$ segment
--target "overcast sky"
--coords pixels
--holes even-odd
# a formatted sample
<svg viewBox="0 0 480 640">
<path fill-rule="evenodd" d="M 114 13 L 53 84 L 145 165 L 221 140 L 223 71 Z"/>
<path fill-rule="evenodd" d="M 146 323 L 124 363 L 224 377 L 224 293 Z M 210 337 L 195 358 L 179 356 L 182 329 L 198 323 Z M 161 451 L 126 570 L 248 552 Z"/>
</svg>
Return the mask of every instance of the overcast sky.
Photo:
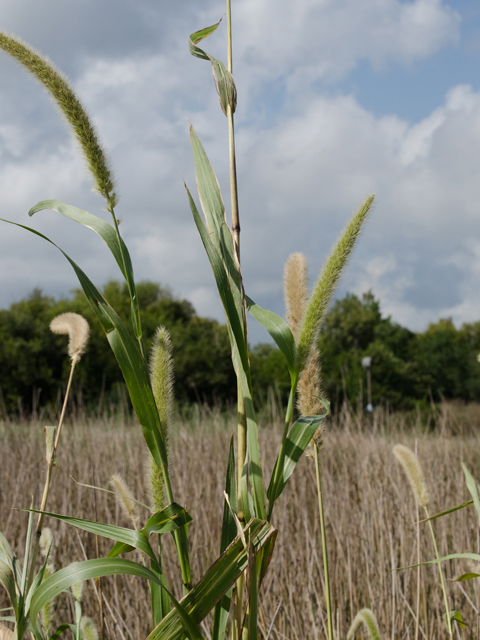
<svg viewBox="0 0 480 640">
<path fill-rule="evenodd" d="M 457 323 L 480 320 L 480 4 L 475 0 L 233 0 L 234 74 L 239 94 L 236 122 L 243 269 L 247 293 L 261 305 L 282 314 L 282 266 L 292 251 L 302 251 L 308 257 L 312 283 L 343 226 L 368 195 L 376 192 L 376 204 L 337 293 L 374 291 L 384 314 L 418 332 L 442 317 L 451 317 Z M 228 210 L 227 122 L 220 110 L 208 62 L 189 56 L 188 34 L 215 22 L 225 13 L 224 3 L 216 0 L 68 0 L 2 0 L 0 27 L 36 47 L 68 75 L 101 133 L 117 179 L 120 201 L 117 210 L 125 240 L 131 251 L 137 279 L 149 279 L 169 285 L 175 294 L 190 299 L 199 314 L 224 320 L 211 272 L 191 216 L 182 181 L 196 189 L 186 120 L 193 124 L 218 175 Z M 80 153 L 50 99 L 29 74 L 0 52 L 0 217 L 31 225 L 60 244 L 99 286 L 120 274 L 102 242 L 94 233 L 52 212 L 39 213 L 29 221 L 27 211 L 39 200 L 56 198 L 107 218 L 101 198 L 91 192 L 91 182 Z M 39 287 L 51 296 L 65 295 L 78 284 L 66 260 L 50 244 L 4 223 L 0 229 L 0 307 L 5 307 Z M 226 19 L 216 33 L 202 43 L 207 52 L 226 60 Z M 264 340 L 264 334 L 251 326 L 252 341 Z"/>
</svg>

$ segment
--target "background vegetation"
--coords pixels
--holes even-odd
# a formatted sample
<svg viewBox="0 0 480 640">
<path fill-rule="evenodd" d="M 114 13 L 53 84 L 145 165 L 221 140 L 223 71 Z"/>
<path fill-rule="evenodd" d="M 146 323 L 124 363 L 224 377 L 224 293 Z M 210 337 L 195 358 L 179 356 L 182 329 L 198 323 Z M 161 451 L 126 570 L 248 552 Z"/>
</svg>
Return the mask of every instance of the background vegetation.
<svg viewBox="0 0 480 640">
<path fill-rule="evenodd" d="M 387 405 L 394 409 L 410 409 L 417 403 L 439 402 L 443 398 L 480 402 L 480 367 L 477 356 L 480 351 L 480 321 L 456 328 L 450 319 L 442 319 L 428 327 L 424 333 L 414 333 L 381 315 L 380 302 L 369 291 L 361 299 L 351 293 L 335 302 L 326 319 L 319 342 L 322 359 L 322 375 L 325 394 L 331 401 L 333 410 L 338 411 L 345 398 L 358 410 L 366 404 L 366 376 L 361 364 L 362 356 L 372 356 L 372 395 L 374 405 Z M 88 410 L 100 411 L 110 403 L 127 402 L 123 379 L 110 348 L 83 292 L 76 290 L 72 298 L 52 299 L 35 289 L 29 297 L 0 312 L 0 386 L 3 397 L 2 411 L 11 415 L 28 414 L 42 406 L 55 405 L 68 376 L 65 338 L 51 333 L 49 326 L 51 319 L 60 313 L 73 310 L 89 319 L 92 333 L 88 349 L 76 374 L 74 399 Z M 167 287 L 151 282 L 141 282 L 138 288 L 148 352 L 156 328 L 163 323 L 172 334 L 176 374 L 176 396 L 180 404 L 198 403 L 235 403 L 236 385 L 226 327 L 211 319 L 198 316 L 190 302 L 176 298 Z M 279 350 L 271 344 L 258 344 L 251 349 L 251 365 L 258 406 L 265 404 L 271 385 L 276 396 L 286 401 L 289 388 L 289 375 Z M 125 317 L 129 317 L 130 303 L 126 286 L 112 280 L 102 289 L 112 305 Z"/>
</svg>

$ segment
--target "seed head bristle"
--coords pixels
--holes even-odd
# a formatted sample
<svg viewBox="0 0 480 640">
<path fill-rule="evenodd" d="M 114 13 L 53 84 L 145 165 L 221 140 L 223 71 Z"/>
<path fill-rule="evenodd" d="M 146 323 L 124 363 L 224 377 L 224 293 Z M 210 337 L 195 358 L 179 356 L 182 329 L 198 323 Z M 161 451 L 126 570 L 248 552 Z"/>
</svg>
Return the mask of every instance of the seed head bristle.
<svg viewBox="0 0 480 640">
<path fill-rule="evenodd" d="M 318 348 L 314 347 L 307 365 L 302 374 L 297 387 L 297 408 L 302 416 L 321 415 L 324 411 L 324 407 L 318 398 L 322 396 L 322 392 L 320 374 L 320 354 Z"/>
<path fill-rule="evenodd" d="M 116 204 L 118 199 L 114 189 L 114 182 L 106 155 L 99 140 L 98 134 L 82 104 L 78 99 L 65 76 L 59 72 L 48 58 L 42 56 L 28 45 L 12 35 L 0 31 L 0 47 L 33 74 L 49 93 L 72 129 L 75 137 L 83 152 L 89 169 L 94 179 L 94 188 L 106 199 L 108 208 L 112 209 Z"/>
<path fill-rule="evenodd" d="M 55 433 L 57 428 L 53 426 L 44 426 L 44 430 L 46 442 L 46 462 L 49 464 L 53 453 Z"/>
<path fill-rule="evenodd" d="M 151 507 L 151 511 L 155 513 L 161 510 L 164 506 L 165 497 L 164 492 L 164 482 L 163 473 L 156 463 L 150 451 L 147 449 L 144 466 L 146 483 L 148 490 Z"/>
<path fill-rule="evenodd" d="M 79 362 L 85 350 L 88 340 L 90 331 L 88 322 L 83 316 L 71 312 L 67 312 L 57 316 L 51 321 L 50 326 L 51 331 L 58 334 L 69 334 L 68 355 L 75 364 Z"/>
<path fill-rule="evenodd" d="M 84 581 L 81 581 L 76 583 L 71 587 L 72 593 L 76 601 L 80 602 L 82 600 L 84 585 Z"/>
<path fill-rule="evenodd" d="M 99 634 L 98 636 L 98 631 L 93 621 L 90 617 L 83 616 L 81 620 L 80 625 L 83 640 L 98 640 Z"/>
<path fill-rule="evenodd" d="M 48 526 L 42 529 L 39 543 L 41 554 L 45 559 L 51 548 L 53 540 L 53 535 L 51 530 Z"/>
<path fill-rule="evenodd" d="M 153 342 L 150 360 L 150 373 L 152 388 L 158 410 L 162 432 L 166 447 L 168 448 L 168 431 L 172 421 L 174 397 L 174 365 L 172 353 L 173 349 L 169 332 L 165 327 L 162 326 L 157 329 Z"/>
<path fill-rule="evenodd" d="M 418 502 L 422 507 L 427 507 L 429 500 L 428 492 L 424 478 L 423 472 L 419 462 L 413 451 L 402 445 L 396 445 L 393 449 L 393 453 L 402 466 L 416 498 Z"/>
<path fill-rule="evenodd" d="M 41 617 L 42 623 L 46 630 L 49 635 L 49 629 L 50 629 L 53 617 L 52 613 L 53 609 L 53 600 L 48 601 L 41 610 Z M 49 562 L 46 564 L 42 580 L 42 583 L 50 577 L 55 572 L 53 564 Z"/>
<path fill-rule="evenodd" d="M 374 614 L 370 609 L 366 608 L 358 612 L 353 621 L 347 635 L 347 640 L 351 640 L 353 638 L 358 627 L 363 624 L 371 640 L 380 640 L 380 632 L 378 627 L 378 623 Z"/>
<path fill-rule="evenodd" d="M 296 341 L 298 340 L 301 323 L 308 301 L 308 264 L 305 256 L 301 253 L 297 252 L 290 255 L 284 267 L 284 296 L 287 321 Z"/>
<path fill-rule="evenodd" d="M 123 478 L 119 475 L 116 474 L 111 476 L 110 483 L 116 494 L 116 497 L 123 512 L 125 517 L 131 521 L 135 529 L 137 528 L 140 517 L 137 504 L 134 500 L 133 494 Z"/>
<path fill-rule="evenodd" d="M 338 283 L 338 282 L 373 203 L 374 196 L 370 196 L 353 217 L 342 233 L 333 250 L 324 265 L 309 301 L 303 318 L 298 340 L 297 361 L 297 367 L 300 372 L 305 368 L 312 349 L 317 341 L 319 332 L 327 311 L 329 303 Z"/>
</svg>

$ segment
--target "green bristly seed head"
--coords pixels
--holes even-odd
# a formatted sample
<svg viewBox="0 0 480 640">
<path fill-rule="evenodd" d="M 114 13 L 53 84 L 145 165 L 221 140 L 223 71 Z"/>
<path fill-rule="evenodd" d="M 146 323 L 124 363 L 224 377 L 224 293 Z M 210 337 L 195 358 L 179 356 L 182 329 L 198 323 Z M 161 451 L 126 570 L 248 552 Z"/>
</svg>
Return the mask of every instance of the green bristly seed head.
<svg viewBox="0 0 480 640">
<path fill-rule="evenodd" d="M 80 625 L 83 640 L 98 640 L 98 632 L 96 627 L 92 619 L 84 615 L 81 620 Z"/>
<path fill-rule="evenodd" d="M 374 200 L 374 196 L 372 194 L 353 217 L 343 232 L 331 254 L 324 265 L 309 301 L 300 332 L 298 343 L 297 360 L 297 371 L 302 371 L 307 363 L 312 349 L 316 343 L 321 326 L 326 314 L 328 306 L 343 270 L 347 262 Z"/>
<path fill-rule="evenodd" d="M 96 190 L 106 199 L 108 208 L 113 208 L 118 201 L 114 188 L 114 182 L 105 153 L 99 141 L 98 135 L 85 110 L 64 76 L 54 68 L 53 64 L 17 38 L 0 32 L 0 47 L 31 72 L 50 94 L 71 127 L 77 140 L 81 147 L 87 161 L 87 165 L 93 176 Z"/>
<path fill-rule="evenodd" d="M 170 335 L 167 329 L 163 326 L 158 328 L 153 342 L 150 360 L 150 373 L 152 388 L 158 410 L 163 437 L 166 445 L 168 448 L 168 431 L 172 420 L 174 393 L 174 366 L 172 354 L 172 345 Z"/>
<path fill-rule="evenodd" d="M 371 610 L 366 608 L 358 612 L 347 634 L 347 640 L 351 640 L 354 636 L 357 629 L 363 624 L 371 640 L 380 640 L 380 634 L 377 621 L 375 616 Z"/>
<path fill-rule="evenodd" d="M 290 255 L 284 267 L 284 297 L 286 309 L 287 322 L 297 342 L 302 320 L 308 301 L 308 264 L 305 256 L 301 253 L 297 252 Z"/>
</svg>

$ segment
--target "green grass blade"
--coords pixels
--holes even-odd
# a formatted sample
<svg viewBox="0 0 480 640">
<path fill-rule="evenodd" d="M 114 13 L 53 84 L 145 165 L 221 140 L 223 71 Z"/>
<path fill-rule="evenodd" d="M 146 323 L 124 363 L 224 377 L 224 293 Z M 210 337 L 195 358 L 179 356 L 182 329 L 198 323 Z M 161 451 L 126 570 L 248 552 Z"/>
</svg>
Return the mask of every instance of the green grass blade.
<svg viewBox="0 0 480 640">
<path fill-rule="evenodd" d="M 28 567 L 30 555 L 31 540 L 33 527 L 33 512 L 30 510 L 28 522 L 26 539 L 24 557 L 24 570 L 22 576 L 20 587 L 20 597 L 25 598 L 26 594 Z M 33 506 L 33 496 L 32 498 L 32 508 Z"/>
<path fill-rule="evenodd" d="M 134 550 L 136 548 L 135 547 L 124 543 L 118 542 L 112 547 L 107 557 L 112 558 L 116 557 L 122 553 L 128 553 Z"/>
<path fill-rule="evenodd" d="M 273 471 L 269 487 L 267 492 L 267 496 L 270 502 L 275 502 L 283 491 L 298 461 L 308 445 L 316 430 L 325 418 L 327 414 L 320 416 L 308 416 L 299 418 L 291 428 L 286 438 L 285 453 L 283 464 L 283 469 L 279 477 L 276 488 L 274 486 L 275 471 L 278 464 L 278 459 Z"/>
<path fill-rule="evenodd" d="M 247 310 L 269 333 L 279 348 L 286 360 L 289 371 L 292 377 L 296 372 L 295 367 L 296 349 L 294 337 L 287 323 L 281 317 L 270 311 L 263 309 L 247 296 L 246 297 Z"/>
<path fill-rule="evenodd" d="M 478 520 L 480 527 L 480 500 L 475 480 L 474 479 L 463 462 L 462 463 L 462 468 L 464 472 L 467 487 L 472 497 L 475 508 L 477 512 Z"/>
<path fill-rule="evenodd" d="M 452 579 L 455 582 L 460 582 L 478 578 L 480 577 L 480 574 L 474 573 L 466 573 Z"/>
<path fill-rule="evenodd" d="M 248 564 L 248 549 L 244 545 L 241 539 L 238 535 L 232 543 L 210 568 L 200 581 L 180 602 L 191 617 L 194 623 L 198 625 L 226 592 L 246 568 Z M 151 633 L 146 640 L 183 640 L 185 635 L 176 611 L 171 611 Z M 267 522 L 253 519 L 248 524 L 245 530 L 245 534 L 250 536 L 253 552 L 257 554 L 274 534 L 276 530 Z"/>
<path fill-rule="evenodd" d="M 225 493 L 229 496 L 230 506 L 228 504 L 226 499 L 224 499 L 224 507 L 220 551 L 222 554 L 235 538 L 237 533 L 237 526 L 234 518 L 232 512 L 237 513 L 236 473 L 234 447 L 234 439 L 232 435 L 230 443 L 229 455 L 227 467 L 225 487 Z M 230 609 L 232 589 L 230 589 L 215 606 L 212 636 L 212 640 L 223 640 L 225 637 L 226 626 Z"/>
<path fill-rule="evenodd" d="M 140 577 L 156 583 L 163 587 L 158 577 L 151 571 L 142 565 L 129 560 L 114 558 L 102 558 L 73 563 L 67 567 L 58 571 L 47 579 L 37 590 L 32 598 L 30 610 L 31 621 L 35 629 L 38 614 L 45 604 L 76 583 L 92 579 L 111 575 L 124 574 Z M 201 640 L 202 637 L 182 605 L 178 603 L 173 596 L 169 594 L 176 609 L 182 629 L 191 640 Z"/>
<path fill-rule="evenodd" d="M 15 610 L 17 606 L 17 602 L 15 582 L 13 571 L 6 563 L 0 560 L 0 583 L 2 583 L 6 590 L 9 596 L 12 605 Z"/>
<path fill-rule="evenodd" d="M 120 318 L 81 269 L 67 254 L 48 238 L 39 232 L 29 227 L 0 218 L 4 222 L 20 227 L 42 238 L 60 250 L 72 266 L 97 318 L 102 326 L 124 376 L 129 391 L 133 406 L 138 417 L 147 444 L 157 464 L 161 469 L 164 464 L 168 467 L 167 455 L 162 437 L 157 410 L 144 360 L 139 351 L 135 341 L 126 328 Z"/>
<path fill-rule="evenodd" d="M 185 509 L 176 503 L 172 503 L 160 511 L 149 518 L 143 529 L 144 532 L 149 536 L 153 533 L 161 534 L 171 532 L 184 526 L 192 521 L 192 517 L 185 510 Z"/>
<path fill-rule="evenodd" d="M 50 636 L 49 640 L 55 640 L 66 631 L 69 630 L 75 629 L 75 626 L 67 623 L 64 623 L 58 627 L 52 636 Z"/>
<path fill-rule="evenodd" d="M 220 103 L 223 113 L 227 116 L 227 108 L 230 104 L 233 113 L 235 112 L 237 100 L 237 93 L 233 77 L 221 61 L 208 54 L 197 46 L 197 43 L 215 32 L 221 21 L 211 26 L 198 31 L 192 34 L 189 39 L 189 50 L 192 55 L 198 58 L 211 61 L 216 89 L 219 96 Z"/>
<path fill-rule="evenodd" d="M 12 570 L 17 587 L 20 588 L 22 574 L 23 570 L 21 564 L 16 557 L 13 551 L 4 535 L 0 531 L 0 560 L 3 560 Z"/>
<path fill-rule="evenodd" d="M 466 502 L 438 513 L 425 519 L 420 521 L 421 523 L 436 519 L 448 514 L 472 505 L 474 504 L 473 500 Z"/>
<path fill-rule="evenodd" d="M 139 304 L 136 290 L 132 263 L 128 249 L 121 237 L 117 236 L 116 230 L 108 223 L 102 219 L 88 212 L 62 202 L 58 200 L 47 200 L 37 203 L 29 212 L 29 216 L 33 216 L 36 212 L 47 209 L 51 209 L 56 211 L 62 215 L 91 229 L 97 233 L 105 242 L 112 253 L 127 283 L 132 302 L 132 316 L 135 333 L 137 338 L 141 337 Z"/>
<path fill-rule="evenodd" d="M 138 531 L 114 525 L 103 524 L 92 521 L 72 517 L 64 516 L 59 514 L 44 512 L 44 514 L 96 535 L 114 540 L 114 541 L 129 545 L 142 551 L 152 559 L 156 561 L 156 557 L 152 549 L 147 536 L 143 531 Z M 30 510 L 37 514 L 42 512 L 34 510 Z"/>
</svg>

